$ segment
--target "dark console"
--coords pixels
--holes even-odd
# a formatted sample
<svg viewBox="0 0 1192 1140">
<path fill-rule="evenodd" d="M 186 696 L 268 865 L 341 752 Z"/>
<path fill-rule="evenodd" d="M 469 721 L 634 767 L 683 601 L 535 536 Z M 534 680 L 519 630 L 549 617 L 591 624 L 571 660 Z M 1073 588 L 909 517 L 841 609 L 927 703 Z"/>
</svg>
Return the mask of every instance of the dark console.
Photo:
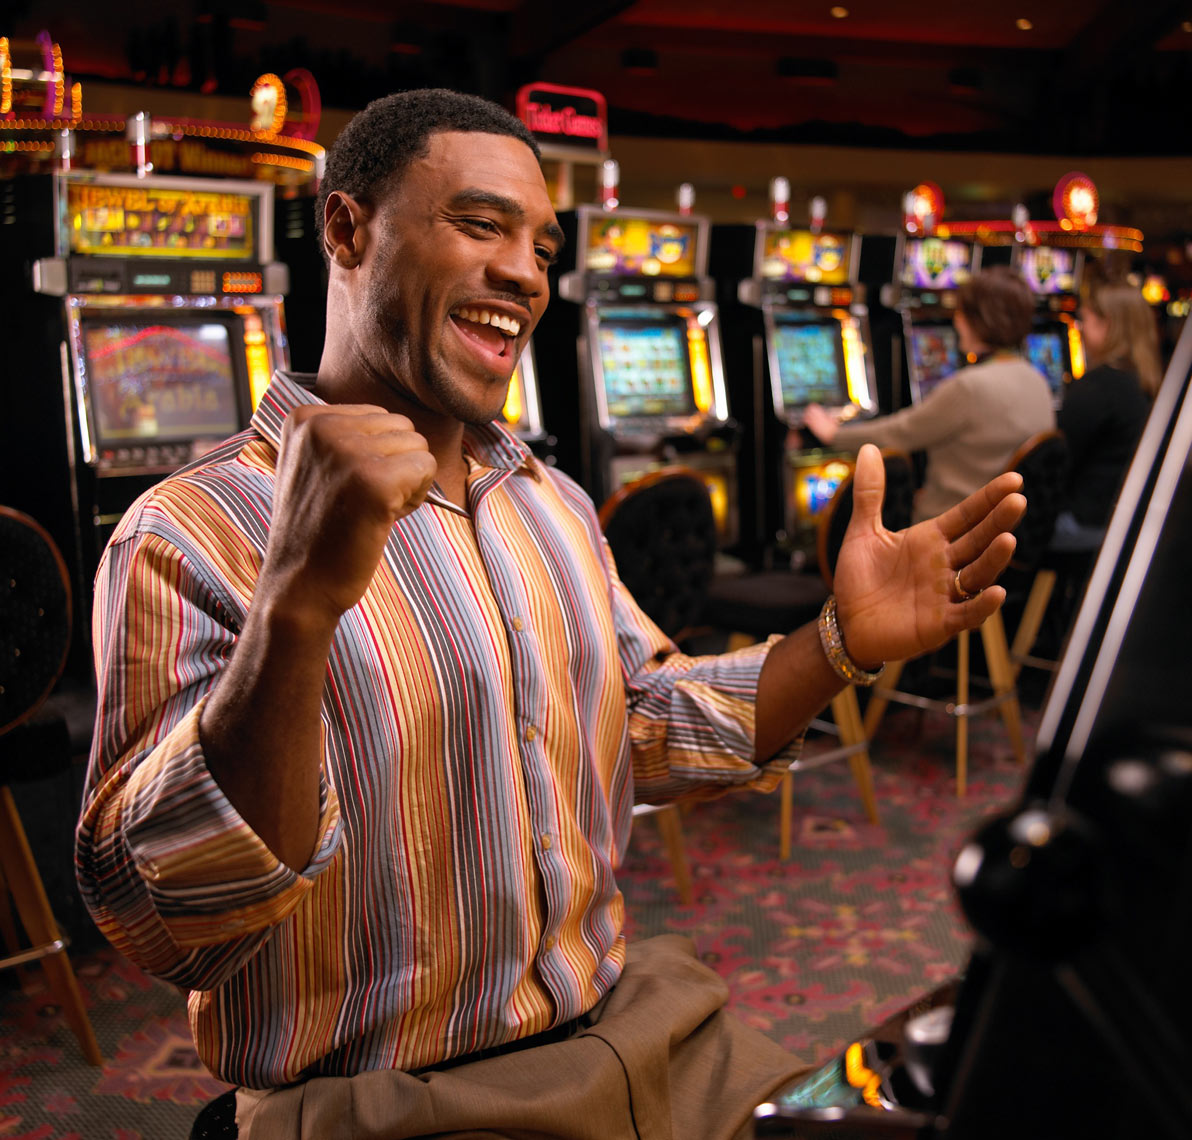
<svg viewBox="0 0 1192 1140">
<path fill-rule="evenodd" d="M 1040 720 L 1035 761 L 1019 803 L 976 833 L 957 858 L 952 874 L 962 907 L 976 934 L 975 950 L 960 980 L 850 1046 L 838 1060 L 783 1090 L 755 1111 L 756 1136 L 795 1138 L 939 1137 L 960 1140 L 1063 1140 L 1067 1138 L 1183 1140 L 1192 1135 L 1192 994 L 1186 977 L 1192 934 L 1192 707 L 1187 698 L 1187 652 L 1192 640 L 1192 607 L 1186 598 L 1192 554 L 1192 407 L 1187 385 L 1192 364 L 1192 332 L 1184 331 L 1123 488 Z"/>
</svg>

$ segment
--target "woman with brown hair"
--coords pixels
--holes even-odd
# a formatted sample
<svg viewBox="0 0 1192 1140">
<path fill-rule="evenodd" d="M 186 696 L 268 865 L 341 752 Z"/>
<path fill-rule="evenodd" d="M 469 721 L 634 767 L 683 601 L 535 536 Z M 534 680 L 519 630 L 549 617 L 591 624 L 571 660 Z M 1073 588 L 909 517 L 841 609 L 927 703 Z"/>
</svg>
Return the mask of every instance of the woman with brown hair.
<svg viewBox="0 0 1192 1140">
<path fill-rule="evenodd" d="M 916 522 L 949 509 L 1003 470 L 1017 448 L 1033 435 L 1056 427 L 1051 394 L 1045 377 L 1022 356 L 1021 346 L 1034 318 L 1035 301 L 1022 275 L 1003 266 L 977 273 L 959 288 L 953 320 L 962 350 L 973 362 L 939 383 L 918 403 L 891 415 L 867 421 L 842 424 L 816 404 L 805 409 L 805 426 L 825 444 L 856 451 L 864 442 L 906 451 L 925 450 L 927 458 L 923 484 L 916 496 L 914 512 Z"/>
<path fill-rule="evenodd" d="M 1084 347 L 1092 368 L 1069 386 L 1057 419 L 1069 445 L 1070 469 L 1064 506 L 1058 518 L 1052 548 L 1058 550 L 1092 550 L 1098 548 L 1127 467 L 1133 455 L 1162 376 L 1155 319 L 1138 287 L 1128 282 L 1094 281 L 1082 302 L 1080 316 Z"/>
</svg>

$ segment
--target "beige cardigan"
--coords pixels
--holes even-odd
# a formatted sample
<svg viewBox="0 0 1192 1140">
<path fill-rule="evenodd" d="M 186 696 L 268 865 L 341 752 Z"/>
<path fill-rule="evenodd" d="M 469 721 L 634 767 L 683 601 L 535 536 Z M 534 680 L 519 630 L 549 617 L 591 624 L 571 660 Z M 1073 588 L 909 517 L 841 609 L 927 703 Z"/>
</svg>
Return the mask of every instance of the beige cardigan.
<svg viewBox="0 0 1192 1140">
<path fill-rule="evenodd" d="M 1019 354 L 999 353 L 980 363 L 963 368 L 934 387 L 921 402 L 889 416 L 841 425 L 832 445 L 854 451 L 867 441 L 884 448 L 927 452 L 927 465 L 923 485 L 916 496 L 914 514 L 916 522 L 947 510 L 1002 471 L 1017 448 L 1030 437 L 1057 425 L 1047 380 Z"/>
</svg>

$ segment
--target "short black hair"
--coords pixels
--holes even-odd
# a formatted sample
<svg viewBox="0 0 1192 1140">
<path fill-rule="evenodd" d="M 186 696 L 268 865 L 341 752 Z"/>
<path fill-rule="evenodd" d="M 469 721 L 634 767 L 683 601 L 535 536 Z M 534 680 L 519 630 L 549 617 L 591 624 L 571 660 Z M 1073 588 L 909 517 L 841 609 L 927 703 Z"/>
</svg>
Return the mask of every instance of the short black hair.
<svg viewBox="0 0 1192 1140">
<path fill-rule="evenodd" d="M 384 188 L 414 160 L 428 155 L 430 135 L 445 131 L 474 132 L 511 136 L 525 143 L 541 162 L 541 150 L 526 124 L 498 105 L 480 97 L 441 88 L 403 91 L 374 100 L 348 122 L 329 149 L 316 203 L 316 236 L 322 250 L 325 202 L 331 191 L 341 191 L 366 204 L 373 204 Z"/>
</svg>

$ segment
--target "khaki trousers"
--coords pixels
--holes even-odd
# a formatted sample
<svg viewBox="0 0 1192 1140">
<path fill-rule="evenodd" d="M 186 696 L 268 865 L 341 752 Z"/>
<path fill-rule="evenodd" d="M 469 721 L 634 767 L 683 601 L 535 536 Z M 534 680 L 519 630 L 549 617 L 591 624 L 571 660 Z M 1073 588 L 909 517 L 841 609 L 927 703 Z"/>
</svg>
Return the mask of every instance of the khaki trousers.
<svg viewBox="0 0 1192 1140">
<path fill-rule="evenodd" d="M 418 1075 L 400 1071 L 369 1071 L 353 1077 L 316 1077 L 298 1085 L 267 1091 L 241 1090 L 236 1098 L 240 1140 L 399 1140 L 430 1136 L 460 1140 L 725 1140 L 749 1136 L 752 1108 L 807 1067 L 799 1060 L 722 1010 L 729 992 L 721 978 L 698 961 L 688 939 L 667 934 L 631 946 L 623 975 L 613 991 L 596 1007 L 594 1024 L 569 1039 Z"/>
</svg>

